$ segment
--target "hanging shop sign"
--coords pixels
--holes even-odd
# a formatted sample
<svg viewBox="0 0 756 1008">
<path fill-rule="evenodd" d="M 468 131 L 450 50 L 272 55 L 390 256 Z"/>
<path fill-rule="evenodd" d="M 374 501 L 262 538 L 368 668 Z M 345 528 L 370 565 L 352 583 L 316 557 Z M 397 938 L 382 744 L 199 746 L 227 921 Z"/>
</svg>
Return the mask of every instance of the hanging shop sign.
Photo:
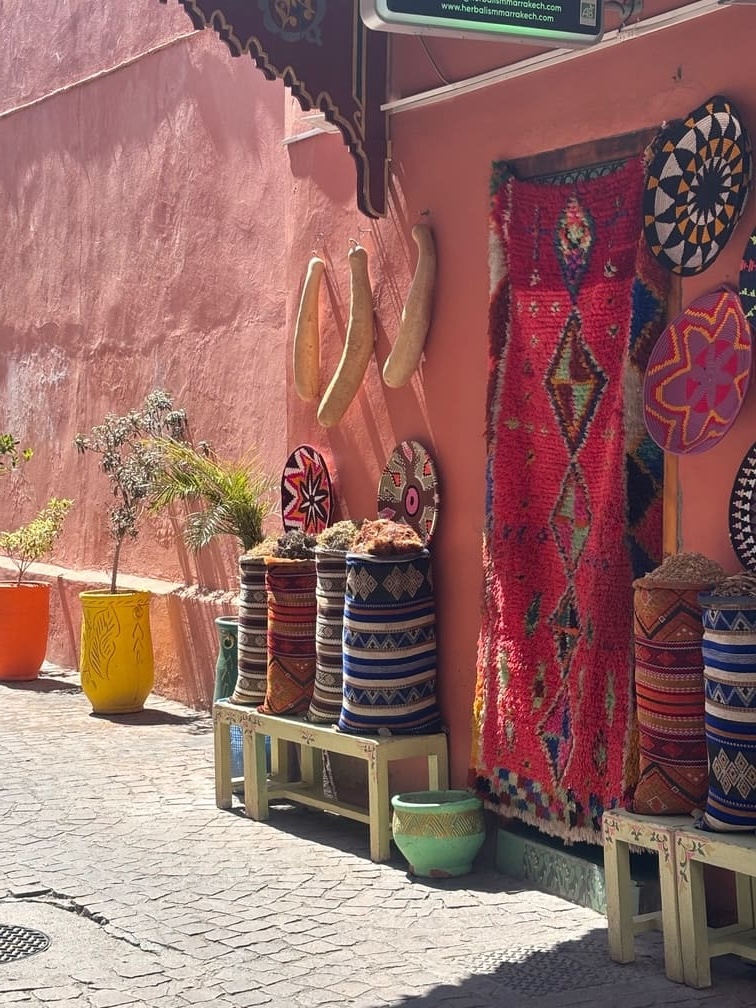
<svg viewBox="0 0 756 1008">
<path fill-rule="evenodd" d="M 593 45 L 601 39 L 603 31 L 603 0 L 361 0 L 361 18 L 369 28 L 389 32 L 498 39 L 505 41 L 518 41 L 529 44 L 573 48 Z"/>
</svg>

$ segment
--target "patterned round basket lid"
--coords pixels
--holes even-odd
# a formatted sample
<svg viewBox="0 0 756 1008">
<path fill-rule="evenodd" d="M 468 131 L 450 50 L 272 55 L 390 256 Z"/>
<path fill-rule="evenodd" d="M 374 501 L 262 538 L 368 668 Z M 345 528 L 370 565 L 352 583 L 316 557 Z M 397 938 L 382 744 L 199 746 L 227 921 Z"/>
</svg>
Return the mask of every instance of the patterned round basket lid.
<svg viewBox="0 0 756 1008">
<path fill-rule="evenodd" d="M 744 312 L 751 326 L 752 330 L 756 331 L 756 229 L 753 230 L 746 243 L 741 262 L 739 281 L 739 295 Z"/>
<path fill-rule="evenodd" d="M 739 468 L 732 489 L 729 505 L 729 535 L 732 546 L 738 558 L 746 569 L 756 573 L 756 442 L 748 451 Z"/>
<path fill-rule="evenodd" d="M 679 275 L 688 276 L 700 273 L 713 263 L 730 237 L 743 211 L 751 180 L 752 156 L 750 141 L 734 106 L 727 98 L 717 95 L 695 110 L 683 121 L 676 121 L 662 130 L 654 144 L 654 153 L 648 167 L 644 200 L 644 231 L 652 252 L 666 268 Z"/>
<path fill-rule="evenodd" d="M 309 445 L 300 445 L 291 453 L 285 465 L 281 483 L 282 511 L 283 524 L 286 531 L 296 530 L 315 535 L 329 526 L 334 505 L 332 485 L 326 462 L 321 454 Z"/>
<path fill-rule="evenodd" d="M 396 521 L 404 521 L 416 531 L 427 545 L 433 536 L 437 523 L 439 503 L 438 482 L 435 462 L 421 443 L 408 439 L 396 446 L 385 466 L 378 485 L 378 516 Z"/>
<path fill-rule="evenodd" d="M 652 438 L 661 448 L 673 454 L 699 453 L 711 449 L 729 429 L 739 413 L 749 384 L 751 364 L 751 332 L 737 293 L 723 286 L 697 299 L 664 329 L 652 352 L 644 380 L 644 411 L 646 426 Z"/>
</svg>

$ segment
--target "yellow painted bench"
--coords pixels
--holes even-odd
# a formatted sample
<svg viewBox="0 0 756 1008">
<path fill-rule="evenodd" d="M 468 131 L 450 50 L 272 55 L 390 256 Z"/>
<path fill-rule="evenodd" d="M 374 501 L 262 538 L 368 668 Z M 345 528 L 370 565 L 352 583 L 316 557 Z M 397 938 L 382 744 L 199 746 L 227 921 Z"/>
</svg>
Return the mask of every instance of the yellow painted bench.
<svg viewBox="0 0 756 1008">
<path fill-rule="evenodd" d="M 333 726 L 308 722 L 302 718 L 285 717 L 262 714 L 252 708 L 221 700 L 214 703 L 213 714 L 216 806 L 230 810 L 235 782 L 232 778 L 230 729 L 233 724 L 240 727 L 242 735 L 244 805 L 247 816 L 256 820 L 268 819 L 270 799 L 285 799 L 369 824 L 371 859 L 377 863 L 390 858 L 391 812 L 389 788 L 389 766 L 393 761 L 421 757 L 427 760 L 428 789 L 445 791 L 449 786 L 447 734 L 366 736 L 343 733 Z M 337 753 L 367 762 L 368 810 L 323 794 L 323 751 Z M 289 742 L 298 746 L 299 780 L 290 780 Z M 265 745 L 266 737 L 270 739 L 271 773 L 267 774 Z"/>
<path fill-rule="evenodd" d="M 648 930 L 661 930 L 663 936 L 665 971 L 668 978 L 676 982 L 683 982 L 683 970 L 674 857 L 675 828 L 691 825 L 689 816 L 668 816 L 657 819 L 634 814 L 625 810 L 612 810 L 603 813 L 602 826 L 609 949 L 611 958 L 616 962 L 625 963 L 635 960 L 634 940 L 636 935 Z M 631 847 L 654 852 L 658 855 L 661 912 L 636 915 L 630 873 L 629 856 Z"/>
<path fill-rule="evenodd" d="M 696 989 L 711 986 L 711 958 L 731 953 L 756 962 L 756 836 L 749 832 L 718 833 L 696 829 L 690 816 L 666 816 L 658 818 L 636 815 L 623 810 L 605 812 L 602 823 L 609 946 L 611 959 L 618 962 L 634 961 L 634 936 L 644 930 L 661 929 L 663 933 L 666 976 Z M 658 853 L 662 911 L 655 914 L 635 915 L 629 866 L 629 853 L 631 846 Z M 704 874 L 706 864 L 732 871 L 736 877 L 737 923 L 724 927 L 708 927 Z"/>
<path fill-rule="evenodd" d="M 751 833 L 715 833 L 688 827 L 675 832 L 677 885 L 684 982 L 689 986 L 700 988 L 711 986 L 711 959 L 719 955 L 733 954 L 756 962 L 756 837 Z M 708 928 L 703 868 L 706 863 L 735 872 L 737 911 L 737 922 L 729 927 Z"/>
</svg>

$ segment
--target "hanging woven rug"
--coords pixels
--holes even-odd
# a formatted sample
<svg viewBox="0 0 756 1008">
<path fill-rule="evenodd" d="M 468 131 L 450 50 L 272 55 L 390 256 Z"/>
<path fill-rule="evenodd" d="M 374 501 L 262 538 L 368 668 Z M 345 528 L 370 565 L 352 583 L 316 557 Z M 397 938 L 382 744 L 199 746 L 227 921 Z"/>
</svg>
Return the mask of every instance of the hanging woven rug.
<svg viewBox="0 0 756 1008">
<path fill-rule="evenodd" d="M 322 455 L 309 445 L 300 445 L 291 453 L 284 467 L 281 484 L 283 526 L 286 531 L 299 530 L 308 534 L 317 535 L 330 525 L 334 502 L 332 485 L 326 462 Z"/>
<path fill-rule="evenodd" d="M 689 276 L 702 272 L 714 262 L 731 236 L 743 211 L 751 183 L 752 153 L 748 135 L 733 104 L 726 98 L 716 95 L 692 112 L 685 120 L 672 122 L 660 132 L 653 146 L 655 150 L 648 167 L 643 209 L 646 239 L 652 252 L 667 269 L 678 275 Z"/>
<path fill-rule="evenodd" d="M 699 453 L 710 449 L 727 433 L 737 417 L 750 382 L 752 334 L 737 294 L 725 286 L 699 297 L 665 328 L 651 354 L 644 382 L 644 409 L 647 428 L 655 442 L 666 451 L 675 454 Z"/>
<path fill-rule="evenodd" d="M 756 442 L 749 450 L 740 465 L 735 478 L 730 497 L 728 521 L 730 542 L 738 558 L 746 569 L 756 573 Z"/>
<path fill-rule="evenodd" d="M 502 164 L 495 166 L 491 227 L 486 519 L 484 541 L 484 601 L 479 644 L 470 783 L 487 807 L 566 840 L 599 842 L 602 810 L 630 802 L 639 770 L 634 711 L 632 644 L 632 580 L 659 563 L 661 555 L 661 454 L 642 429 L 641 369 L 661 328 L 668 276 L 651 256 L 642 237 L 643 161 L 640 157 L 548 179 L 516 181 Z"/>
</svg>

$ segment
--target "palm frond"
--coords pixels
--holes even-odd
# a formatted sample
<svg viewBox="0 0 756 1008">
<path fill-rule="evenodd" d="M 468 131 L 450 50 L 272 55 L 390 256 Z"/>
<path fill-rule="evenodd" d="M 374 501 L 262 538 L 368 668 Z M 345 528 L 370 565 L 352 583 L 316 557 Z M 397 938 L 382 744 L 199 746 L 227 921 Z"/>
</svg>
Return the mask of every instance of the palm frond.
<svg viewBox="0 0 756 1008">
<path fill-rule="evenodd" d="M 223 462 L 199 452 L 188 443 L 159 438 L 156 443 L 162 455 L 163 463 L 154 482 L 151 506 L 153 510 L 160 510 L 178 501 L 193 501 L 205 506 L 189 515 L 185 529 L 185 541 L 192 550 L 199 550 L 216 536 L 226 534 L 235 536 L 246 551 L 262 540 L 264 519 L 274 511 L 272 500 L 273 481 L 262 472 L 256 457 L 237 462 Z"/>
</svg>

